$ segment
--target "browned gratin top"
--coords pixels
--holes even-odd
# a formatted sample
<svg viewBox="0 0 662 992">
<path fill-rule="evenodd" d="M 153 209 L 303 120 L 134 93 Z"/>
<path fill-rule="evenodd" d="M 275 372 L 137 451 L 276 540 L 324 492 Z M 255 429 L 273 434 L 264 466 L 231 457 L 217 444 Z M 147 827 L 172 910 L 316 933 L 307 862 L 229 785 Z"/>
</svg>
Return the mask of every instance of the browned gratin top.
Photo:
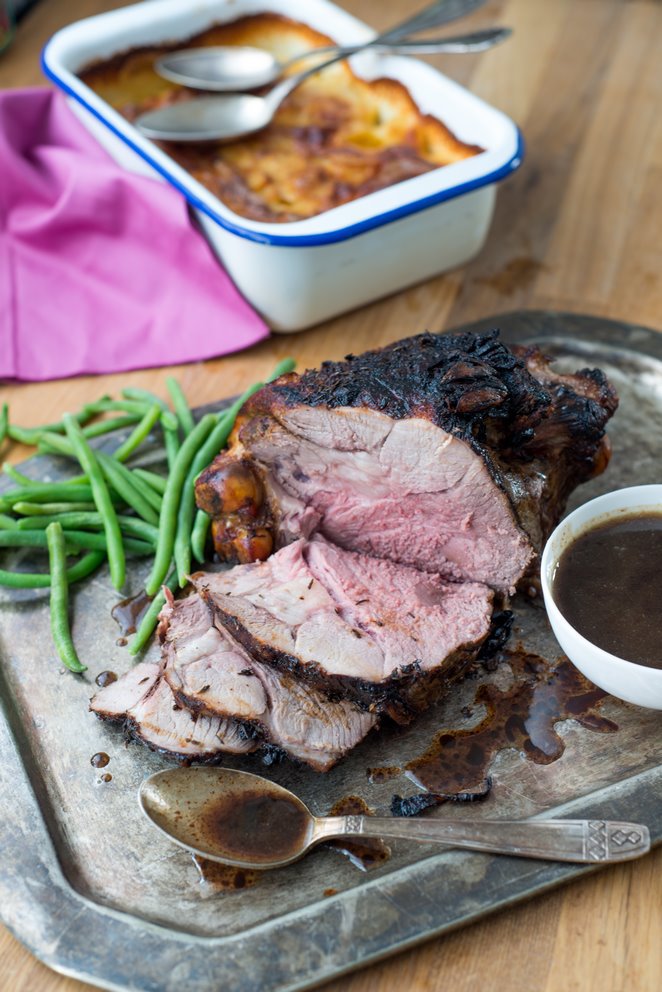
<svg viewBox="0 0 662 992">
<path fill-rule="evenodd" d="M 483 149 L 460 141 L 435 117 L 421 113 L 404 85 L 392 79 L 361 80 L 344 61 L 327 69 L 306 82 L 285 100 L 271 125 L 259 133 L 229 144 L 161 144 L 168 154 L 237 214 L 261 222 L 290 222 L 308 218 L 379 189 L 477 154 Z M 153 67 L 156 58 L 171 50 L 187 47 L 222 45 L 252 45 L 266 49 L 283 61 L 312 48 L 333 44 L 333 40 L 303 24 L 277 14 L 262 13 L 210 28 L 198 35 L 167 46 L 134 49 L 88 67 L 80 73 L 81 79 L 120 114 L 132 121 L 143 111 L 200 95 L 158 77 Z"/>
</svg>

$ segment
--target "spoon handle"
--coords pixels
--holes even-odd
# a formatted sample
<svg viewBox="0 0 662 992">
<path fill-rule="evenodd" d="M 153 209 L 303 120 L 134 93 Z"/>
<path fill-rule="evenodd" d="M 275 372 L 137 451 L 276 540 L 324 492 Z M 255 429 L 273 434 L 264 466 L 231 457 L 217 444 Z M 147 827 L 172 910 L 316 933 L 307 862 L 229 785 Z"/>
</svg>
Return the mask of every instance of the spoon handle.
<svg viewBox="0 0 662 992">
<path fill-rule="evenodd" d="M 365 836 L 407 839 L 422 842 L 434 842 L 454 847 L 516 856 L 582 863 L 607 863 L 633 859 L 646 853 L 650 848 L 649 828 L 640 824 L 619 821 L 581 820 L 482 821 L 474 822 L 345 816 L 318 820 L 323 836 Z"/>
<path fill-rule="evenodd" d="M 405 39 L 401 41 L 393 42 L 374 43 L 369 46 L 372 51 L 391 54 L 433 54 L 442 52 L 457 53 L 475 52 L 490 48 L 508 39 L 512 34 L 512 29 L 504 27 L 493 27 L 461 35 L 421 40 Z M 364 43 L 340 47 L 334 46 L 309 50 L 299 54 L 281 65 L 281 72 L 298 63 L 314 58 L 318 59 L 327 55 L 340 55 L 348 57 L 366 48 Z"/>
<path fill-rule="evenodd" d="M 395 42 L 417 32 L 444 24 L 470 13 L 484 4 L 486 0 L 438 0 L 418 13 L 357 47 L 356 52 L 373 47 L 385 42 Z M 307 79 L 327 67 L 348 57 L 341 51 L 337 51 L 331 57 L 295 75 L 287 77 L 267 93 L 264 98 L 274 112 L 287 96 Z"/>
<path fill-rule="evenodd" d="M 485 0 L 438 0 L 411 17 L 382 33 L 379 37 L 380 41 L 394 41 L 415 33 L 420 32 L 468 15 L 485 4 Z"/>
</svg>

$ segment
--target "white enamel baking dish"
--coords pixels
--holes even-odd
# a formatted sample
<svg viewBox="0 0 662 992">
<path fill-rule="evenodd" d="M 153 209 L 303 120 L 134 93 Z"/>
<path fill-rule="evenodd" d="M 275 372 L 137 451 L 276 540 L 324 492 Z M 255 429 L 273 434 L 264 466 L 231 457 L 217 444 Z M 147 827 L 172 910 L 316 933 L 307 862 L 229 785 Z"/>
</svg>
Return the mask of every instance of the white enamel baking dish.
<svg viewBox="0 0 662 992">
<path fill-rule="evenodd" d="M 233 20 L 245 14 L 272 10 L 306 22 L 344 44 L 371 38 L 374 30 L 326 0 L 204 0 L 151 0 L 79 21 L 59 31 L 44 48 L 42 63 L 46 75 L 67 94 L 77 116 L 116 160 L 130 171 L 161 177 L 184 193 L 212 246 L 243 295 L 262 313 L 274 330 L 291 331 L 304 328 L 462 264 L 478 253 L 486 238 L 494 208 L 496 183 L 519 166 L 524 152 L 520 132 L 510 119 L 425 63 L 412 58 L 364 53 L 351 59 L 354 70 L 366 78 L 387 75 L 403 82 L 422 111 L 437 115 L 460 139 L 486 149 L 479 155 L 391 186 L 306 220 L 281 224 L 255 222 L 235 214 L 79 80 L 76 73 L 87 64 L 133 47 L 183 40 L 216 23 Z"/>
</svg>

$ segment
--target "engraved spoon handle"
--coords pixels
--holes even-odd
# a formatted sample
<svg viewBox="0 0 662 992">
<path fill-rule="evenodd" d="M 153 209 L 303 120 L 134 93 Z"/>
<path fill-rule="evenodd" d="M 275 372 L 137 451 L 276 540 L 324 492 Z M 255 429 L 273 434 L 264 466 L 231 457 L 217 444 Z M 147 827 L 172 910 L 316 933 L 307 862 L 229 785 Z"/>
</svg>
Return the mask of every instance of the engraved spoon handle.
<svg viewBox="0 0 662 992">
<path fill-rule="evenodd" d="M 317 821 L 324 836 L 365 836 L 407 839 L 422 842 L 437 842 L 452 847 L 541 859 L 586 863 L 607 863 L 633 859 L 646 853 L 650 848 L 649 829 L 641 824 L 617 821 L 591 820 L 558 820 L 453 822 L 428 819 L 422 820 L 352 816 L 321 819 Z"/>
</svg>

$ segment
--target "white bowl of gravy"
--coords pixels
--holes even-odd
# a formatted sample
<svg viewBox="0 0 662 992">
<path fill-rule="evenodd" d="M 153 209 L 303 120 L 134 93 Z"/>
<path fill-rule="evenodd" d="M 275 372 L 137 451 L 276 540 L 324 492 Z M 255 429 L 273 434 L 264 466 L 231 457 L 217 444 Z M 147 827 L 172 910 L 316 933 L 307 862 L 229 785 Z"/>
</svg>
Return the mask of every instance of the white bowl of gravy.
<svg viewBox="0 0 662 992">
<path fill-rule="evenodd" d="M 561 648 L 580 671 L 602 689 L 623 700 L 649 708 L 662 709 L 662 485 L 645 485 L 615 491 L 591 500 L 566 517 L 552 533 L 544 549 L 541 564 L 542 589 L 550 623 Z"/>
</svg>

